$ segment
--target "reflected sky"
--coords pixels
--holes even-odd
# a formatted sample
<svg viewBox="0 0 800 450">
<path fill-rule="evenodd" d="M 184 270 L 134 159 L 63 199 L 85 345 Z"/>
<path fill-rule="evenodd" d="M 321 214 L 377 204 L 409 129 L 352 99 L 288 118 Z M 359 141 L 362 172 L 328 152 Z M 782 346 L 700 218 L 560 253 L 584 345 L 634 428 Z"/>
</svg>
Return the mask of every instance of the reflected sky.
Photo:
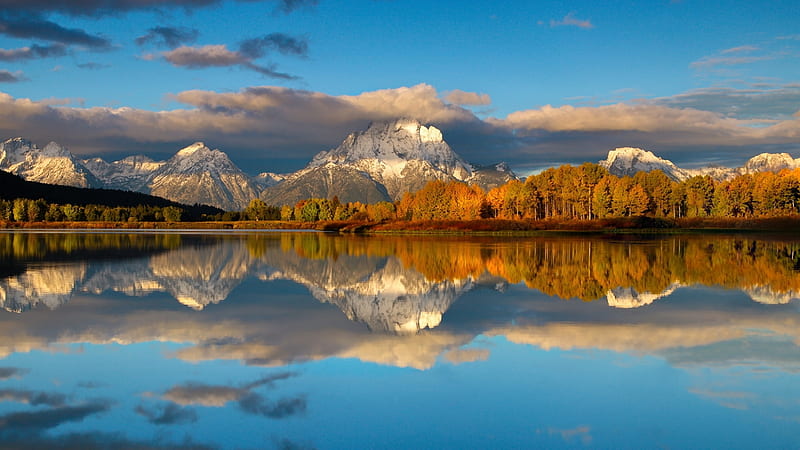
<svg viewBox="0 0 800 450">
<path fill-rule="evenodd" d="M 0 234 L 3 273 L 0 286 L 0 441 L 67 447 L 353 448 L 442 447 L 793 447 L 800 432 L 800 312 L 798 308 L 800 241 L 754 236 L 705 236 L 489 239 L 332 236 L 319 233 L 260 233 L 234 235 L 19 233 Z"/>
</svg>

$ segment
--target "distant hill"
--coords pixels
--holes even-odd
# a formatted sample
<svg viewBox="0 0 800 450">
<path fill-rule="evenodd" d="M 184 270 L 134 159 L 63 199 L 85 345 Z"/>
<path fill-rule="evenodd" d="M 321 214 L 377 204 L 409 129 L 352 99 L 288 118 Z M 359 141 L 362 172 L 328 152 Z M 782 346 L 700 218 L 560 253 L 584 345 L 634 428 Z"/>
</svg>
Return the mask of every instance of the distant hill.
<svg viewBox="0 0 800 450">
<path fill-rule="evenodd" d="M 95 189 L 56 185 L 27 181 L 16 175 L 0 170 L 0 199 L 11 200 L 18 198 L 37 199 L 44 199 L 47 203 L 80 205 L 82 206 L 91 204 L 115 207 L 131 207 L 140 205 L 161 207 L 174 206 L 186 210 L 190 218 L 199 218 L 202 214 L 213 215 L 223 212 L 220 208 L 204 205 L 187 205 L 171 201 L 163 198 L 135 192 L 106 189 Z"/>
</svg>

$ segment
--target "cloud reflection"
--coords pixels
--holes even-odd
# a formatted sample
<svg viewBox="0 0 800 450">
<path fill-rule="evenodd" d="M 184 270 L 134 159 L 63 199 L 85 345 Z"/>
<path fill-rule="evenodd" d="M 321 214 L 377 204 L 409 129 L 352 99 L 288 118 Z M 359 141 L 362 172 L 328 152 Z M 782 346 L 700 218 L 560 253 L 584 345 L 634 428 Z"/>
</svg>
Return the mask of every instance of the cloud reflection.
<svg viewBox="0 0 800 450">
<path fill-rule="evenodd" d="M 193 423 L 197 421 L 198 417 L 196 411 L 191 408 L 182 407 L 174 403 L 167 403 L 151 408 L 146 407 L 143 405 L 139 405 L 133 410 L 138 414 L 144 416 L 151 424 L 158 425 L 167 425 Z"/>
<path fill-rule="evenodd" d="M 18 378 L 27 373 L 29 371 L 26 369 L 11 367 L 0 367 L 0 380 L 4 380 L 12 378 Z"/>
<path fill-rule="evenodd" d="M 236 402 L 241 410 L 245 413 L 279 419 L 306 412 L 307 402 L 304 395 L 281 398 L 275 401 L 271 401 L 254 389 L 265 386 L 272 387 L 275 381 L 288 379 L 298 375 L 292 372 L 278 372 L 238 387 L 221 385 L 210 385 L 192 382 L 170 388 L 163 394 L 162 398 L 178 405 L 196 405 L 210 407 L 223 407 L 232 402 Z"/>
<path fill-rule="evenodd" d="M 53 428 L 65 423 L 74 422 L 80 422 L 90 416 L 102 413 L 108 411 L 111 406 L 110 402 L 103 400 L 98 400 L 83 404 L 72 406 L 60 406 L 38 411 L 14 412 L 0 416 L 0 433 L 13 433 L 36 432 Z"/>
</svg>

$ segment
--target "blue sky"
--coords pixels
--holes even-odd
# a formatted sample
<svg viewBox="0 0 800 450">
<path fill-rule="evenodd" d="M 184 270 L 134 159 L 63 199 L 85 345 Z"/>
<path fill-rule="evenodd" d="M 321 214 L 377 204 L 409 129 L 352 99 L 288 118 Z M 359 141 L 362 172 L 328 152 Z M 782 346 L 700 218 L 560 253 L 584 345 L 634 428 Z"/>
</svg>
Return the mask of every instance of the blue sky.
<svg viewBox="0 0 800 450">
<path fill-rule="evenodd" d="M 226 152 L 248 172 L 297 170 L 317 152 L 334 147 L 349 133 L 363 128 L 371 121 L 410 116 L 441 128 L 453 148 L 471 162 L 483 164 L 506 160 L 520 173 L 567 162 L 597 161 L 610 149 L 623 146 L 642 147 L 688 166 L 710 162 L 737 164 L 758 153 L 784 151 L 800 157 L 800 8 L 796 1 L 672 1 L 460 2 L 293 0 L 230 1 L 212 0 L 80 0 L 61 2 L 38 0 L 0 0 L 0 137 L 26 136 L 40 145 L 55 139 L 77 154 L 114 158 L 140 152 L 162 159 L 198 139 Z"/>
</svg>

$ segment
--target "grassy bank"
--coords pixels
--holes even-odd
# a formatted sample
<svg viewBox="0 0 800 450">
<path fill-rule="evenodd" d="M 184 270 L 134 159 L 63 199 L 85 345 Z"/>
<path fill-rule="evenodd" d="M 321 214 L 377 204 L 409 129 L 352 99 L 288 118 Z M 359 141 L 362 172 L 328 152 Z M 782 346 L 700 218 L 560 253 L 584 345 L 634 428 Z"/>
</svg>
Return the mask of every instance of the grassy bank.
<svg viewBox="0 0 800 450">
<path fill-rule="evenodd" d="M 643 217 L 603 219 L 580 221 L 538 220 L 509 220 L 491 219 L 460 221 L 456 220 L 442 221 L 393 221 L 375 222 L 353 221 L 331 221 L 309 222 L 280 221 L 190 222 L 0 222 L 0 227 L 10 229 L 157 229 L 178 230 L 182 229 L 237 230 L 278 230 L 301 229 L 348 233 L 381 234 L 533 234 L 541 232 L 601 233 L 650 232 L 733 231 L 762 231 L 796 233 L 800 234 L 800 216 L 738 219 L 732 218 L 699 218 L 663 219 Z"/>
</svg>

